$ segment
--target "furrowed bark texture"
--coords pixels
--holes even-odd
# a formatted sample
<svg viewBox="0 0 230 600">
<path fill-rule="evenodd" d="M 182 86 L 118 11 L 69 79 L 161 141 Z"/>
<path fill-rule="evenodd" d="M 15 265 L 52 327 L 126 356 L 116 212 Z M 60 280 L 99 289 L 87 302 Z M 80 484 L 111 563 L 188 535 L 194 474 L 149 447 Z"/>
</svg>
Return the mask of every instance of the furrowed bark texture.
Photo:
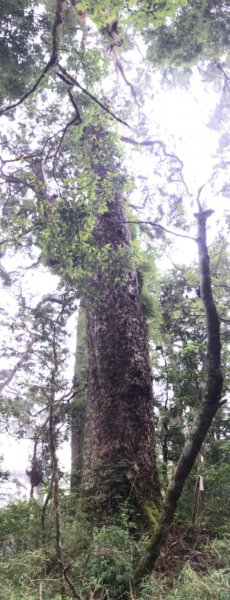
<svg viewBox="0 0 230 600">
<path fill-rule="evenodd" d="M 108 507 L 116 508 L 121 499 L 129 498 L 131 502 L 135 497 L 135 503 L 154 501 L 159 492 L 155 465 L 152 382 L 148 351 L 148 346 L 137 272 L 133 267 L 125 277 L 125 282 L 116 285 L 112 278 L 101 275 L 95 276 L 94 283 L 99 298 L 95 308 L 88 311 L 87 320 L 89 368 L 87 421 L 90 444 L 90 468 L 94 491 Z M 99 217 L 95 230 L 95 235 L 102 245 L 112 242 L 113 248 L 118 242 L 129 245 L 129 232 L 124 224 L 125 218 L 121 197 L 116 196 L 108 213 Z"/>
<path fill-rule="evenodd" d="M 124 271 L 119 283 L 115 283 L 113 274 L 100 272 L 94 274 L 92 283 L 97 299 L 93 306 L 87 309 L 88 357 L 88 392 L 85 439 L 84 482 L 91 487 L 91 493 L 95 495 L 99 514 L 103 518 L 119 509 L 121 501 L 128 499 L 141 515 L 147 517 L 147 511 L 159 505 L 160 493 L 155 461 L 152 382 L 147 336 L 141 299 L 141 291 L 136 268 L 130 266 L 129 270 Z M 114 254 L 122 248 L 128 253 L 130 248 L 130 233 L 127 225 L 122 194 L 118 191 L 114 190 L 106 212 L 98 216 L 94 231 L 95 242 L 102 248 L 109 243 Z M 92 168 L 101 176 L 100 165 L 96 163 Z M 98 194 L 101 188 L 99 179 Z M 108 171 L 104 169 L 104 177 Z"/>
<path fill-rule="evenodd" d="M 136 582 L 152 571 L 168 534 L 176 508 L 178 500 L 182 492 L 184 484 L 194 464 L 203 442 L 219 406 L 223 383 L 223 378 L 221 370 L 221 362 L 220 323 L 212 292 L 209 261 L 206 238 L 206 221 L 213 211 L 201 211 L 195 215 L 198 223 L 198 235 L 197 240 L 199 257 L 200 285 L 201 298 L 203 302 L 205 313 L 207 333 L 207 346 L 206 367 L 207 371 L 206 388 L 204 399 L 200 410 L 186 442 L 175 471 L 168 488 L 156 532 L 151 539 L 146 554 L 137 569 L 136 576 Z"/>
</svg>

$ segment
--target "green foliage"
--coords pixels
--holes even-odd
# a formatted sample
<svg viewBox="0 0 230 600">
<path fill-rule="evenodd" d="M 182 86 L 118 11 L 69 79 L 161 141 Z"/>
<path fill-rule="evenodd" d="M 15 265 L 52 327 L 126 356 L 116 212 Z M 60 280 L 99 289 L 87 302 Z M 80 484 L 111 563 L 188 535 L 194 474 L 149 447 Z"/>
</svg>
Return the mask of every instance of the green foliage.
<svg viewBox="0 0 230 600">
<path fill-rule="evenodd" d="M 188 565 L 183 570 L 178 583 L 174 584 L 169 592 L 167 589 L 167 584 L 158 579 L 156 581 L 153 577 L 147 581 L 142 587 L 142 593 L 138 600 L 228 600 L 230 589 L 230 574 L 228 569 L 212 570 L 204 575 L 200 574 L 195 571 Z"/>
<path fill-rule="evenodd" d="M 147 31 L 147 39 L 149 44 L 148 57 L 155 63 L 162 65 L 177 65 L 192 64 L 202 57 L 210 57 L 215 59 L 222 54 L 224 50 L 229 50 L 229 41 L 230 23 L 229 12 L 225 0 L 222 0 L 217 4 L 211 0 L 189 0 L 181 4 L 180 9 L 177 2 L 177 10 L 171 17 L 176 16 L 176 18 L 164 23 L 159 23 L 157 29 L 151 32 L 149 27 Z"/>
<path fill-rule="evenodd" d="M 7 554 L 8 552 L 13 554 L 25 551 L 29 546 L 30 550 L 38 548 L 40 537 L 40 511 L 36 502 L 27 502 L 23 501 L 19 503 L 15 502 L 9 503 L 5 508 L 0 509 L 0 545 L 2 550 Z"/>
<path fill-rule="evenodd" d="M 183 569 L 178 580 L 171 583 L 162 577 L 154 575 L 144 581 L 141 586 L 141 593 L 136 595 L 137 600 L 190 600 L 194 598 L 201 600 L 228 600 L 230 591 L 230 580 L 229 559 L 230 541 L 228 537 L 222 540 L 215 541 L 205 547 L 204 550 L 206 557 L 208 552 L 208 564 L 206 572 L 202 572 L 199 568 L 199 563 L 196 571 L 195 567 L 195 563 L 188 563 Z"/>
<path fill-rule="evenodd" d="M 205 575 L 202 576 L 198 574 L 188 566 L 184 570 L 178 584 L 174 590 L 166 596 L 167 600 L 191 600 L 192 597 L 198 600 L 228 600 L 230 591 L 230 575 L 229 570 L 225 569 L 217 570 L 213 570 Z"/>
<path fill-rule="evenodd" d="M 163 24 L 167 18 L 175 18 L 178 10 L 187 4 L 188 0 L 157 0 L 153 3 L 149 0 L 128 0 L 125 3 L 121 0 L 101 0 L 95 4 L 94 0 L 82 0 L 76 6 L 77 10 L 87 10 L 91 17 L 100 28 L 105 28 L 109 22 L 115 19 L 119 19 L 119 26 L 130 24 L 134 25 L 138 29 L 142 32 L 149 29 L 152 30 L 157 28 Z"/>
<path fill-rule="evenodd" d="M 37 594 L 39 587 L 39 580 L 42 576 L 44 569 L 45 556 L 42 547 L 38 551 L 25 551 L 22 553 L 16 554 L 12 553 L 12 555 L 7 557 L 2 557 L 0 560 L 1 593 L 1 600 L 33 600 L 37 598 Z"/>
<path fill-rule="evenodd" d="M 200 530 L 208 532 L 215 536 L 220 537 L 229 532 L 229 515 L 230 505 L 229 501 L 230 495 L 230 469 L 229 442 L 224 441 L 218 442 L 209 434 L 207 441 L 203 449 L 203 462 L 199 462 L 194 468 L 187 481 L 182 495 L 178 503 L 177 515 L 179 520 L 189 523 L 193 522 L 195 517 L 195 524 Z M 197 498 L 195 493 L 198 475 L 203 476 L 203 481 L 204 491 L 200 492 Z M 214 421 L 213 430 L 216 429 Z"/>
<path fill-rule="evenodd" d="M 93 80 L 97 81 L 101 81 L 103 77 L 107 75 L 109 71 L 109 61 L 108 57 L 104 56 L 103 55 L 100 49 L 94 49 L 89 49 L 84 52 L 83 56 L 79 56 L 80 67 L 83 71 L 85 76 L 85 86 L 91 86 Z"/>
<path fill-rule="evenodd" d="M 174 20 L 176 16 L 180 9 L 187 5 L 188 0 L 157 0 L 153 3 L 149 0 L 140 0 L 137 2 L 130 1 L 130 8 L 131 16 L 130 20 L 135 23 L 136 27 L 142 31 L 142 33 L 150 32 L 154 31 L 163 26 L 167 19 Z"/>
<path fill-rule="evenodd" d="M 8 0 L 7 3 L 1 0 L 0 4 L 1 24 L 0 51 L 0 73 L 1 77 L 0 92 L 0 102 L 6 98 L 19 98 L 25 91 L 25 87 L 30 81 L 31 76 L 35 74 L 34 65 L 42 63 L 38 60 L 42 58 L 41 44 L 37 42 L 40 29 L 47 26 L 47 21 L 42 14 L 37 11 L 36 3 L 26 0 Z"/>
<path fill-rule="evenodd" d="M 230 463 L 224 462 L 222 463 L 210 466 L 204 473 L 204 480 L 205 488 L 202 512 L 202 516 L 203 526 L 214 534 L 218 536 L 228 533 L 229 529 L 230 494 Z"/>
<path fill-rule="evenodd" d="M 82 109 L 84 113 L 84 125 L 73 129 L 63 145 L 63 160 L 58 176 L 63 193 L 52 202 L 44 196 L 44 184 L 38 179 L 34 181 L 34 170 L 30 170 L 25 179 L 29 186 L 31 181 L 37 200 L 26 193 L 26 185 L 21 185 L 17 197 L 12 192 L 6 200 L 6 206 L 2 218 L 2 226 L 5 232 L 5 247 L 13 246 L 15 250 L 21 247 L 31 248 L 36 243 L 41 249 L 40 261 L 43 265 L 51 267 L 53 272 L 72 284 L 79 290 L 81 296 L 88 293 L 95 297 L 95 291 L 91 292 L 89 278 L 97 271 L 112 277 L 117 285 L 122 282 L 132 260 L 132 253 L 129 247 L 119 242 L 117 219 L 116 215 L 114 227 L 114 243 L 97 241 L 94 234 L 94 228 L 98 215 L 108 214 L 115 193 L 125 198 L 130 185 L 122 159 L 120 148 L 115 134 L 110 130 L 107 117 L 101 115 L 97 107 L 81 99 Z M 24 180 L 23 170 L 19 169 L 19 174 Z M 20 138 L 23 152 L 23 142 Z M 78 163 L 75 169 L 76 158 Z"/>
<path fill-rule="evenodd" d="M 92 532 L 84 521 L 75 518 L 73 507 L 76 502 L 72 496 L 64 494 L 61 499 L 64 562 L 70 565 L 69 576 L 77 592 L 82 600 L 90 597 L 111 600 L 118 597 L 131 583 L 136 564 L 143 553 L 147 540 L 138 538 L 135 534 L 135 530 L 127 502 L 121 509 L 119 522 L 102 527 L 95 526 Z M 40 509 L 36 502 L 30 503 L 21 502 L 12 504 L 0 511 L 0 562 L 1 600 L 37 600 L 39 591 L 42 589 L 44 600 L 60 600 L 60 581 L 55 557 L 53 524 L 47 522 L 46 543 L 43 547 L 39 533 L 40 523 L 39 515 Z M 186 565 L 177 581 L 173 584 L 158 573 L 145 580 L 135 594 L 135 600 L 189 600 L 194 597 L 209 600 L 227 600 L 229 593 L 229 541 L 228 537 L 216 540 L 203 549 L 208 560 L 206 572 L 195 571 L 195 561 Z M 69 600 L 69 589 L 67 584 L 65 600 Z"/>
<path fill-rule="evenodd" d="M 96 594 L 100 594 L 102 598 L 105 597 L 109 600 L 117 597 L 129 583 L 132 576 L 135 544 L 130 537 L 128 529 L 116 526 L 110 526 L 94 531 L 93 540 L 90 550 L 90 556 L 88 561 L 87 574 L 83 582 L 82 591 L 83 598 L 89 594 L 91 589 Z"/>
<path fill-rule="evenodd" d="M 158 344 L 153 355 L 158 385 L 156 391 L 156 398 L 160 412 L 160 417 L 157 430 L 157 435 L 161 448 L 163 463 L 171 461 L 175 464 L 178 459 L 184 443 L 187 428 L 192 421 L 195 413 L 202 399 L 204 374 L 203 372 L 205 352 L 205 335 L 203 317 L 203 309 L 201 301 L 197 297 L 196 290 L 198 277 L 195 270 L 190 269 L 190 275 L 184 267 L 174 270 L 162 279 L 160 293 L 160 315 L 158 327 Z M 163 465 L 163 470 L 167 469 L 167 464 Z"/>
<path fill-rule="evenodd" d="M 220 539 L 216 539 L 212 541 L 210 545 L 208 547 L 208 551 L 213 559 L 215 568 L 218 569 L 225 568 L 229 568 L 230 545 L 230 541 L 229 534 L 224 537 Z"/>
</svg>

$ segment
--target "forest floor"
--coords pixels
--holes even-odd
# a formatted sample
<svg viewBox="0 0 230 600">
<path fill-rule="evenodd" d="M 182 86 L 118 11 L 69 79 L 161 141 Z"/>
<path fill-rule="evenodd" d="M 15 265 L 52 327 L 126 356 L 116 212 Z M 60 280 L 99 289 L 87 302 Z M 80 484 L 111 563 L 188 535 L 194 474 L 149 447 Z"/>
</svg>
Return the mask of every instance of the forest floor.
<svg viewBox="0 0 230 600">
<path fill-rule="evenodd" d="M 198 532 L 194 527 L 179 523 L 173 523 L 164 551 L 162 553 L 157 565 L 157 571 L 167 578 L 175 580 L 178 576 L 185 565 L 189 562 L 191 568 L 200 573 L 206 573 L 212 564 L 212 558 L 207 550 L 204 547 L 210 543 L 210 537 L 208 534 Z"/>
</svg>

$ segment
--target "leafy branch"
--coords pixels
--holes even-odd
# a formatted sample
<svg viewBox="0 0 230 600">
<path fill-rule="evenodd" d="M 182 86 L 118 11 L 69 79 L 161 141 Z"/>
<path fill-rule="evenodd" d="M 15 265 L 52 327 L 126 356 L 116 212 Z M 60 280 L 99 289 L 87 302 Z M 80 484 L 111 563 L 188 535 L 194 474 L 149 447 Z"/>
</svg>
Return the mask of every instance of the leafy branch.
<svg viewBox="0 0 230 600">
<path fill-rule="evenodd" d="M 35 82 L 31 89 L 26 92 L 18 101 L 0 110 L 0 116 L 1 116 L 12 110 L 20 105 L 30 96 L 34 93 L 45 76 L 50 70 L 50 69 L 56 65 L 59 57 L 60 45 L 61 33 L 62 25 L 63 25 L 66 0 L 56 0 L 56 9 L 53 27 L 52 30 L 52 49 L 50 58 L 39 77 Z"/>
</svg>

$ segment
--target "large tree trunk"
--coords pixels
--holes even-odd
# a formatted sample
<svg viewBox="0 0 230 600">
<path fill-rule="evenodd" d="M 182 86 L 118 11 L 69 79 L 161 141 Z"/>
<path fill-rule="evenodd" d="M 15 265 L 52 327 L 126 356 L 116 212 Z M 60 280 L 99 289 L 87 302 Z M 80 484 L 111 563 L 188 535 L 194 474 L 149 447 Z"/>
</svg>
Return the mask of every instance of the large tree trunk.
<svg viewBox="0 0 230 600">
<path fill-rule="evenodd" d="M 121 500 L 127 499 L 142 511 L 150 509 L 151 503 L 159 502 L 159 490 L 154 449 L 154 435 L 152 381 L 148 350 L 147 337 L 143 314 L 137 270 L 133 267 L 125 276 L 125 281 L 115 285 L 113 278 L 105 275 L 95 275 L 94 284 L 99 297 L 95 307 L 88 310 L 87 320 L 89 368 L 87 420 L 87 432 L 90 449 L 87 460 L 89 469 L 88 476 L 92 483 L 94 492 L 106 512 L 110 507 L 114 512 L 118 507 Z M 123 243 L 128 243 L 128 230 L 124 224 L 125 218 L 121 199 L 116 197 L 110 211 L 99 218 L 95 232 L 103 245 L 117 239 L 119 227 L 119 237 L 123 236 Z"/>
<path fill-rule="evenodd" d="M 90 495 L 95 497 L 97 512 L 97 519 L 118 511 L 122 501 L 127 500 L 133 505 L 141 520 L 155 519 L 160 502 L 160 490 L 156 467 L 156 460 L 154 446 L 154 430 L 152 381 L 146 328 L 141 299 L 141 287 L 136 267 L 130 265 L 124 269 L 120 267 L 119 252 L 130 256 L 130 236 L 124 209 L 124 200 L 119 190 L 114 190 L 112 199 L 107 203 L 107 211 L 98 216 L 94 231 L 95 241 L 100 248 L 110 245 L 111 255 L 113 259 L 107 273 L 98 270 L 93 277 L 92 284 L 96 299 L 87 309 L 88 354 L 89 370 L 87 409 L 85 434 L 84 487 L 90 488 Z M 105 166 L 101 168 L 94 155 L 93 170 L 99 174 L 98 192 L 107 173 Z M 120 282 L 116 279 L 120 274 Z"/>
</svg>

